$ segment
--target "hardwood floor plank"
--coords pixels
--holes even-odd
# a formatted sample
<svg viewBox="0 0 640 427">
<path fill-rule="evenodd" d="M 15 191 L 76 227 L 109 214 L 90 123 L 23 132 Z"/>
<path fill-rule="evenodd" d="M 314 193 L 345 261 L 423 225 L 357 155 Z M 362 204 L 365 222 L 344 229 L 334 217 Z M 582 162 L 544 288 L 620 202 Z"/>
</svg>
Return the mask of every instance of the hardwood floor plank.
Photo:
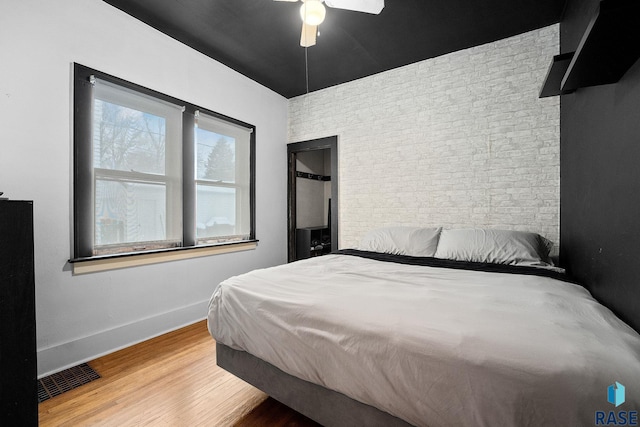
<svg viewBox="0 0 640 427">
<path fill-rule="evenodd" d="M 217 366 L 215 356 L 215 342 L 207 331 L 206 322 L 202 321 L 179 330 L 172 332 L 89 362 L 90 366 L 102 377 L 39 404 L 39 425 L 44 427 L 113 426 L 123 427 L 132 426 L 232 426 L 317 427 L 318 424 L 276 401 L 260 391 Z"/>
</svg>

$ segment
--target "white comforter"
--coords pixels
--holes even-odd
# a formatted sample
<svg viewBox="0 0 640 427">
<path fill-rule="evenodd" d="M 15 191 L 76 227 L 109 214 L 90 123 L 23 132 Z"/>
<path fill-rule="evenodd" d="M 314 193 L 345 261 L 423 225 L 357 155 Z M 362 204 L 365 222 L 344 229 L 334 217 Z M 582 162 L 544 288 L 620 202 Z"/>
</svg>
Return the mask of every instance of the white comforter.
<svg viewBox="0 0 640 427">
<path fill-rule="evenodd" d="M 591 297 L 583 287 L 544 277 L 404 265 L 345 255 L 328 255 L 249 273 L 226 280 L 217 287 L 210 302 L 209 329 L 215 340 L 235 349 L 244 350 L 297 377 L 332 389 L 420 426 L 571 426 L 594 425 L 595 411 L 640 410 L 640 336 Z M 617 381 L 626 386 L 626 403 L 617 408 L 607 402 L 607 387 Z"/>
</svg>

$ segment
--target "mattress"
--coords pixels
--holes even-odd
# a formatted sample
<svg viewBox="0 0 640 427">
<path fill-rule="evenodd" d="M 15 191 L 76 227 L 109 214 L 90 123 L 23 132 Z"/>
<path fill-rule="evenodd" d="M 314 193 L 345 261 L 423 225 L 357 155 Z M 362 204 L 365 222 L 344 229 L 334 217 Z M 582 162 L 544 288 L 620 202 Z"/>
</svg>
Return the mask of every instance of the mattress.
<svg viewBox="0 0 640 427">
<path fill-rule="evenodd" d="M 577 284 L 530 272 L 532 268 L 484 271 L 480 268 L 459 268 L 453 263 L 422 265 L 374 259 L 354 251 L 319 257 L 255 271 L 225 280 L 216 287 L 209 305 L 208 324 L 213 339 L 234 349 L 245 351 L 268 362 L 287 373 L 338 392 L 419 426 L 567 426 L 594 425 L 595 411 L 640 410 L 640 336 Z M 607 401 L 608 387 L 617 382 L 626 386 L 625 407 L 616 408 Z"/>
</svg>

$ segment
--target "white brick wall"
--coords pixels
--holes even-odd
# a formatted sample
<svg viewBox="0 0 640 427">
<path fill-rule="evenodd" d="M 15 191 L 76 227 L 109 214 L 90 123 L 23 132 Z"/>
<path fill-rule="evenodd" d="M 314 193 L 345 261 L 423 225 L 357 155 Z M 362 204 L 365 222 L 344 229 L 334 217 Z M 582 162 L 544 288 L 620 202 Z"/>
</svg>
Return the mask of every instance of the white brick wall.
<svg viewBox="0 0 640 427">
<path fill-rule="evenodd" d="M 552 57 L 559 49 L 559 25 L 553 26 L 424 61 L 292 99 L 289 106 L 289 142 L 295 142 L 332 135 L 339 135 L 340 211 L 340 247 L 353 247 L 368 229 L 387 225 L 441 225 L 447 227 L 476 226 L 536 231 L 558 243 L 559 235 L 559 97 L 539 99 L 538 95 Z"/>
</svg>

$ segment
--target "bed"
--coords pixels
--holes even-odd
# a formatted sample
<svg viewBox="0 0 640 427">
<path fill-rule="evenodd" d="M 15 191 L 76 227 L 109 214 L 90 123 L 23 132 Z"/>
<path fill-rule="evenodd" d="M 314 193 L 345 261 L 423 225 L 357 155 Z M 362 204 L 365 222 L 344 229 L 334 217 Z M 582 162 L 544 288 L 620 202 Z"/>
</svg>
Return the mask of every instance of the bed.
<svg viewBox="0 0 640 427">
<path fill-rule="evenodd" d="M 537 234 L 499 230 L 389 227 L 365 235 L 359 248 L 251 272 L 228 279 L 217 286 L 209 304 L 208 325 L 217 346 L 218 364 L 284 403 L 324 425 L 439 426 L 569 426 L 594 425 L 595 411 L 640 410 L 640 336 L 549 261 L 550 242 Z M 617 383 L 626 386 L 626 406 L 617 408 L 607 401 L 609 387 Z"/>
</svg>

